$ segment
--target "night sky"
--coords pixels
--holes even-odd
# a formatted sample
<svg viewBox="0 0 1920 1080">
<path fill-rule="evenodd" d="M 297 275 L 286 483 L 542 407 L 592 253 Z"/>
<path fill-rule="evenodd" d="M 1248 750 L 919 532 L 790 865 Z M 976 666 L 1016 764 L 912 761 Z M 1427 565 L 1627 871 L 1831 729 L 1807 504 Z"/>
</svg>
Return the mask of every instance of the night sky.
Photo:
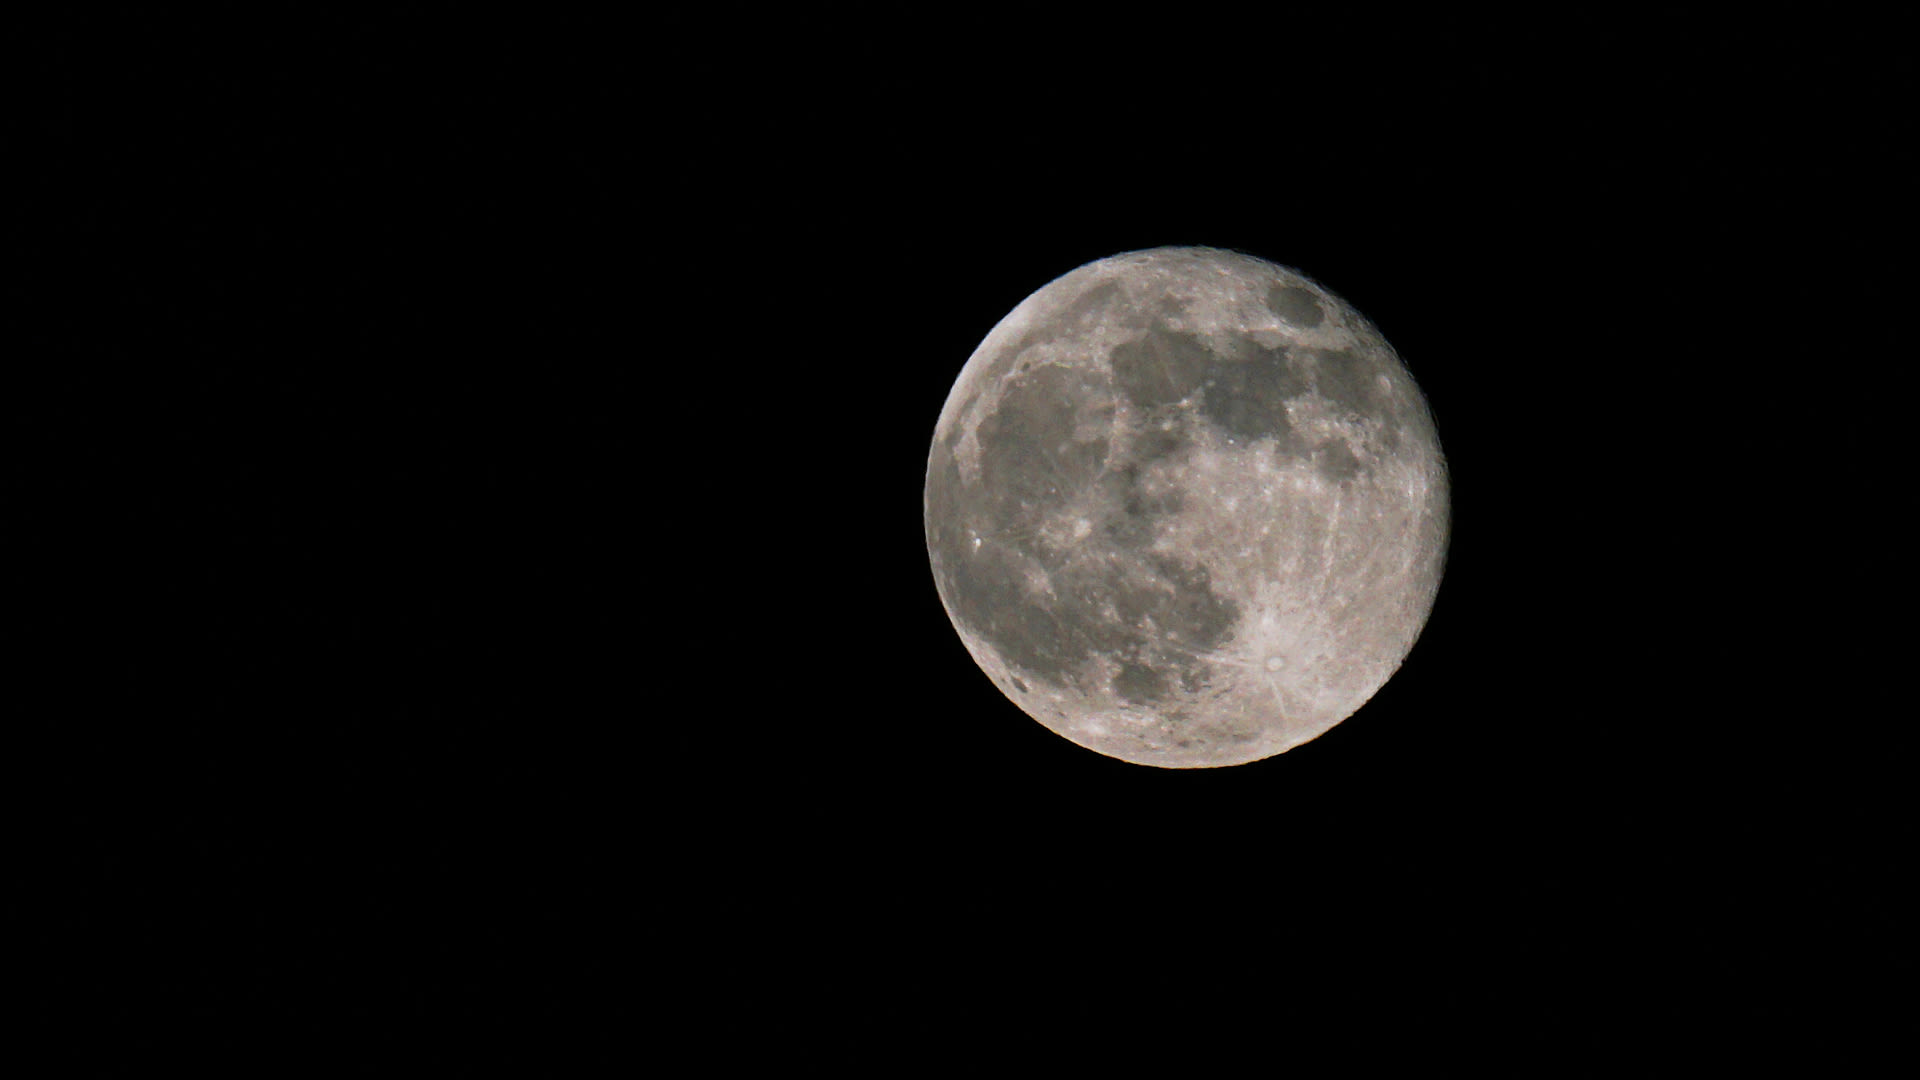
<svg viewBox="0 0 1920 1080">
<path fill-rule="evenodd" d="M 1542 1069 L 1667 1034 L 1752 1050 L 1801 1029 L 1844 1049 L 1890 1029 L 1912 996 L 1910 712 L 1893 563 L 1907 556 L 1894 373 L 1908 361 L 1891 205 L 1912 150 L 1883 115 L 1894 77 L 1853 58 L 1873 28 L 1814 45 L 1685 16 L 1651 37 L 1604 26 L 1435 28 L 1390 51 L 1301 48 L 1263 56 L 1272 25 L 1144 62 L 1007 47 L 939 63 L 924 36 L 795 20 L 725 49 L 685 24 L 631 27 L 632 55 L 589 30 L 365 26 L 341 18 L 234 50 L 220 31 L 116 23 L 52 36 L 35 52 L 30 317 L 4 380 L 14 611 L 33 643 L 15 659 L 58 689 L 15 712 L 58 745 L 44 760 L 63 900 L 49 937 L 74 950 L 61 995 L 103 1046 L 190 1046 L 240 1028 L 284 1049 L 367 1027 L 471 1047 L 468 1028 L 598 1042 L 637 1062 L 685 1037 L 713 1053 L 828 1070 L 976 1054 L 1068 1066 L 1088 1052 L 1266 1053 L 1304 1031 L 1352 1033 L 1355 1060 L 1401 1051 Z M 1218 245 L 1298 268 L 1356 305 L 1391 341 L 1429 398 L 1453 475 L 1453 543 L 1433 617 L 1399 674 L 1359 713 L 1301 749 L 1231 770 L 1157 771 L 1098 756 L 1047 732 L 1000 695 L 963 650 L 932 587 L 920 517 L 928 444 L 947 391 L 975 345 L 1021 298 L 1090 259 L 1161 244 Z M 1811 52 L 1847 79 L 1787 76 Z"/>
</svg>

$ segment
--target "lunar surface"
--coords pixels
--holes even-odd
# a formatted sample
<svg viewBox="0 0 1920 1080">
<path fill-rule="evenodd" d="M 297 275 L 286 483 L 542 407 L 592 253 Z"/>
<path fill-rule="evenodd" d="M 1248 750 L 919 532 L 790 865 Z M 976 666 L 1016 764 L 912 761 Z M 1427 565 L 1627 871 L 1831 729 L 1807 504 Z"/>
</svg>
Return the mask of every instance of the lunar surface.
<svg viewBox="0 0 1920 1080">
<path fill-rule="evenodd" d="M 1348 303 L 1297 272 L 1241 254 L 1208 248 L 1158 248 L 1095 261 L 1043 286 L 998 323 L 965 364 L 942 410 L 932 443 L 925 492 L 925 530 L 937 591 L 966 649 L 1009 699 L 1043 725 L 1079 745 L 1129 762 L 1166 767 L 1227 766 L 1266 758 L 1314 738 L 1357 711 L 1396 672 L 1425 624 L 1441 578 L 1449 532 L 1448 473 L 1425 398 L 1386 340 Z"/>
</svg>

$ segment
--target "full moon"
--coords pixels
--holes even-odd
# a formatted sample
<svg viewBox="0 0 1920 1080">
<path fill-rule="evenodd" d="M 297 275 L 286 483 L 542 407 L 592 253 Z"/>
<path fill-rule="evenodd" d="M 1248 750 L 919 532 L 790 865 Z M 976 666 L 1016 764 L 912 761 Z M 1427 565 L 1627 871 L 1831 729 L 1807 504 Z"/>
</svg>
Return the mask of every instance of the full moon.
<svg viewBox="0 0 1920 1080">
<path fill-rule="evenodd" d="M 959 372 L 934 431 L 924 495 L 925 532 L 936 589 L 963 644 L 987 676 L 1028 715 L 1077 745 L 1133 763 L 1176 768 L 1238 765 L 1275 755 L 1315 738 L 1359 710 L 1400 667 L 1428 618 L 1442 575 L 1449 533 L 1448 477 L 1434 422 L 1421 391 L 1381 333 L 1340 297 L 1296 271 L 1232 251 L 1189 247 L 1130 252 L 1081 266 L 1036 291 L 996 325 Z"/>
</svg>

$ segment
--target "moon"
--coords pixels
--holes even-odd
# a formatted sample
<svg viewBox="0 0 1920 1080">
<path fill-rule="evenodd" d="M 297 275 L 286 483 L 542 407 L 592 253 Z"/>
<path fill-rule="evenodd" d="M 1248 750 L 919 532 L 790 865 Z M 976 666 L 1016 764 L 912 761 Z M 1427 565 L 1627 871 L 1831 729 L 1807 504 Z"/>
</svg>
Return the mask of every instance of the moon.
<svg viewBox="0 0 1920 1080">
<path fill-rule="evenodd" d="M 1450 527 L 1448 472 L 1430 409 L 1404 364 L 1375 327 L 1333 292 L 1293 270 L 1226 249 L 1170 247 L 1121 254 L 1079 267 L 1034 292 L 994 327 L 961 369 L 938 419 L 929 457 L 923 509 L 927 544 L 936 590 L 964 646 L 988 677 L 1030 717 L 1079 746 L 1132 763 L 1173 768 L 1228 766 L 1260 760 L 1308 742 L 1358 711 L 1400 667 L 1428 619 L 1443 572 Z"/>
</svg>

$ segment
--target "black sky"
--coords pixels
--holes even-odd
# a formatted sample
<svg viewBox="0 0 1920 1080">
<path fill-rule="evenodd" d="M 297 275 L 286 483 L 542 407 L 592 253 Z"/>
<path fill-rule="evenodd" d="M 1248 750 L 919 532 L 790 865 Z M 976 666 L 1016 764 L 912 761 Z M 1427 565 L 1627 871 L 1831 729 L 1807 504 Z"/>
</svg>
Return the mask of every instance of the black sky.
<svg viewBox="0 0 1920 1080">
<path fill-rule="evenodd" d="M 656 1025 L 814 1065 L 930 1048 L 1251 1045 L 1335 1021 L 1488 1047 L 1517 1062 L 1611 1038 L 1694 1032 L 1752 1047 L 1793 1017 L 1852 1040 L 1889 1024 L 1913 979 L 1904 650 L 1887 629 L 1904 484 L 1887 478 L 1906 291 L 1890 206 L 1912 152 L 1889 124 L 1894 76 L 1854 58 L 1873 28 L 1810 46 L 1689 15 L 1648 36 L 1604 25 L 1436 27 L 1393 48 L 1260 49 L 1272 25 L 1143 64 L 1003 47 L 970 64 L 939 62 L 923 36 L 804 23 L 734 50 L 678 24 L 631 28 L 632 52 L 573 29 L 534 39 L 334 22 L 309 30 L 235 49 L 227 25 L 154 50 L 123 25 L 113 65 L 95 55 L 100 27 L 52 37 L 36 57 L 34 319 L 5 399 L 30 667 L 64 687 L 26 711 L 59 737 L 48 769 L 68 795 L 49 814 L 76 896 L 52 936 L 89 945 L 75 1000 L 117 1023 L 179 1015 L 171 1039 L 239 1021 L 295 1039 L 376 1014 L 428 1029 L 510 1014 L 524 1027 L 622 1033 Z M 1304 270 L 1377 323 L 1429 396 L 1454 476 L 1454 541 L 1434 617 L 1400 674 L 1357 716 L 1293 753 L 1232 770 L 1151 771 L 1081 751 L 1030 722 L 977 671 L 945 620 L 926 563 L 919 504 L 929 437 L 950 383 L 987 329 L 1031 291 L 1090 259 L 1162 243 L 1226 246 Z"/>
</svg>

